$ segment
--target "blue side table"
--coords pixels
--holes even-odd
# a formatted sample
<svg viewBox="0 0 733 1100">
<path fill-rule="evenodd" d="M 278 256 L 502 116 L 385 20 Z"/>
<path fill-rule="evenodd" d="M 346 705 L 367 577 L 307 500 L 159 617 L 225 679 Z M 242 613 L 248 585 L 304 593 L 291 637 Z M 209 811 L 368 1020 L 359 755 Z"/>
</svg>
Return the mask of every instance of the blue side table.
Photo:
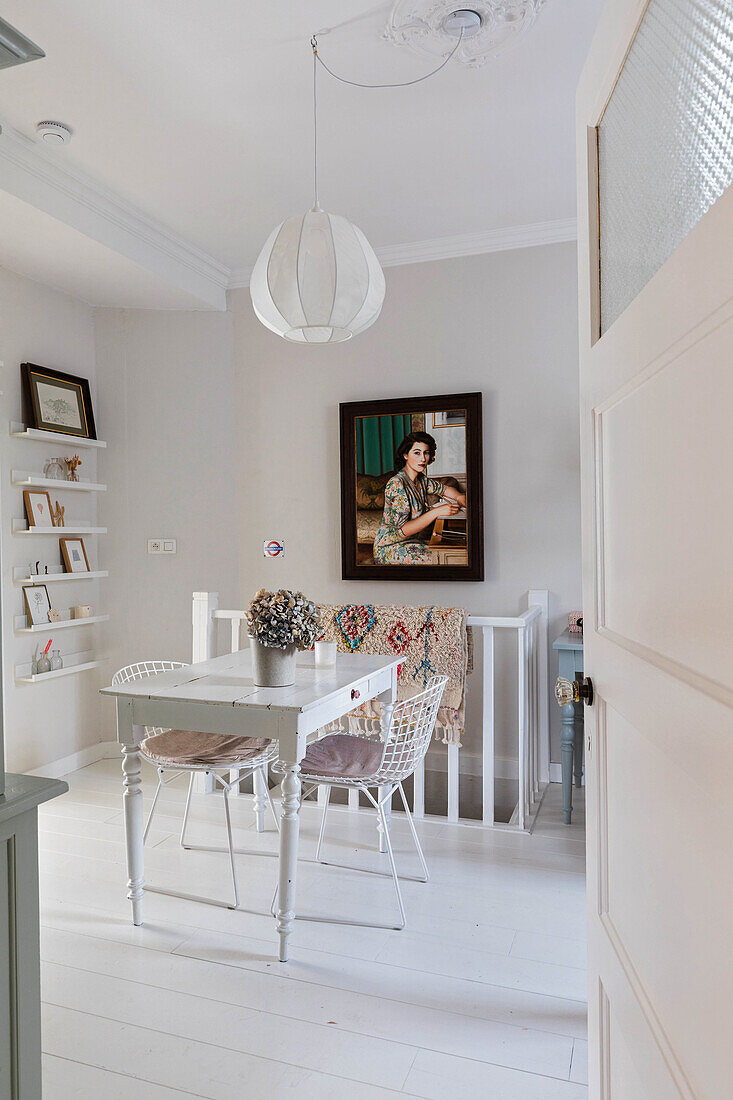
<svg viewBox="0 0 733 1100">
<path fill-rule="evenodd" d="M 575 775 L 575 784 L 578 789 L 582 786 L 583 766 L 583 747 L 584 741 L 582 704 L 569 704 L 562 707 L 561 748 L 562 783 L 563 808 L 565 825 L 571 824 L 572 807 L 573 771 Z M 553 649 L 558 650 L 559 675 L 571 681 L 576 680 L 581 681 L 583 676 L 583 647 L 582 634 L 572 633 L 567 629 L 553 642 Z"/>
</svg>

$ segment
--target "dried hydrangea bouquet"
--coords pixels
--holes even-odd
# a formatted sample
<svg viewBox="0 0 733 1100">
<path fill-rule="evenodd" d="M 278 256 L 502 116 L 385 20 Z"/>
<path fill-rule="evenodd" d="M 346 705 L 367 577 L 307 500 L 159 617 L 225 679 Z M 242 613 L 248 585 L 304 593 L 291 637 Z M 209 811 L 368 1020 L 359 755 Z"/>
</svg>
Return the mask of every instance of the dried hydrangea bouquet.
<svg viewBox="0 0 733 1100">
<path fill-rule="evenodd" d="M 320 631 L 320 618 L 316 604 L 301 593 L 288 590 L 280 590 L 273 593 L 261 588 L 249 604 L 247 619 L 252 657 L 254 683 L 258 686 L 281 687 L 293 685 L 295 678 L 296 654 L 298 650 L 307 650 L 312 647 Z"/>
</svg>

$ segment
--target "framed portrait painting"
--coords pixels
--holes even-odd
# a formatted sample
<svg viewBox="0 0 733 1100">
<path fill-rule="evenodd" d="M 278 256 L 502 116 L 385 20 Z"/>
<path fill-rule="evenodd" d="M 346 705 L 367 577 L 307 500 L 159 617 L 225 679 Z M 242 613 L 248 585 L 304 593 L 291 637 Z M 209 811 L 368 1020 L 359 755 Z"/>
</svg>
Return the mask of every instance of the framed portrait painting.
<svg viewBox="0 0 733 1100">
<path fill-rule="evenodd" d="M 29 363 L 22 363 L 21 370 L 25 416 L 28 427 L 84 438 L 97 439 L 89 383 L 87 379 Z"/>
<path fill-rule="evenodd" d="M 342 532 L 342 578 L 350 579 L 484 580 L 481 393 L 469 393 L 340 404 Z"/>
</svg>

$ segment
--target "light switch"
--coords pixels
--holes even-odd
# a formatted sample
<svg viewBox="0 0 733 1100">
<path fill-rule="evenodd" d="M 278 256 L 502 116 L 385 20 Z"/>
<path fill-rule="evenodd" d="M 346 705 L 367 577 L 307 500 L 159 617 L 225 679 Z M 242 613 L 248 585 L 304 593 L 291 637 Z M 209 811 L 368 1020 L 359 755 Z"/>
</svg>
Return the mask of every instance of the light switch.
<svg viewBox="0 0 733 1100">
<path fill-rule="evenodd" d="M 164 539 L 163 542 L 163 553 L 176 553 L 176 540 L 172 539 Z"/>
</svg>

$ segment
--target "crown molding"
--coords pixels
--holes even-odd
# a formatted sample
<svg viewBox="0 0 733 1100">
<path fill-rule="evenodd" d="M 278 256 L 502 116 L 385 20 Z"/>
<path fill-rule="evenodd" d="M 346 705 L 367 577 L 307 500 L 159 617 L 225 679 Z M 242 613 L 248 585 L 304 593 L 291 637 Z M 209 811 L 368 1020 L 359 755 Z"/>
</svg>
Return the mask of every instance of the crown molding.
<svg viewBox="0 0 733 1100">
<path fill-rule="evenodd" d="M 39 143 L 32 141 L 3 122 L 0 127 L 0 188 L 114 251 L 196 298 L 208 307 L 219 310 L 226 309 L 226 293 L 230 280 L 230 271 L 226 266 L 182 238 L 101 184 L 62 160 L 63 154 L 47 150 Z"/>
<path fill-rule="evenodd" d="M 523 248 L 575 241 L 577 237 L 577 224 L 574 218 L 507 227 L 479 233 L 431 239 L 404 245 L 385 246 L 374 249 L 383 267 L 406 265 Z M 252 268 L 244 267 L 232 270 L 228 290 L 248 287 Z"/>
<path fill-rule="evenodd" d="M 0 123 L 0 188 L 123 256 L 214 309 L 226 309 L 226 291 L 249 286 L 252 266 L 232 270 L 62 159 L 63 155 L 25 137 L 6 123 Z M 375 249 L 383 268 L 573 241 L 577 237 L 576 219 L 564 219 L 496 229 L 480 233 L 452 236 Z"/>
<path fill-rule="evenodd" d="M 496 229 L 479 233 L 432 239 L 405 245 L 385 246 L 376 250 L 381 264 L 385 267 L 447 259 L 572 241 L 577 239 L 577 224 L 575 219 L 565 219 Z"/>
</svg>

